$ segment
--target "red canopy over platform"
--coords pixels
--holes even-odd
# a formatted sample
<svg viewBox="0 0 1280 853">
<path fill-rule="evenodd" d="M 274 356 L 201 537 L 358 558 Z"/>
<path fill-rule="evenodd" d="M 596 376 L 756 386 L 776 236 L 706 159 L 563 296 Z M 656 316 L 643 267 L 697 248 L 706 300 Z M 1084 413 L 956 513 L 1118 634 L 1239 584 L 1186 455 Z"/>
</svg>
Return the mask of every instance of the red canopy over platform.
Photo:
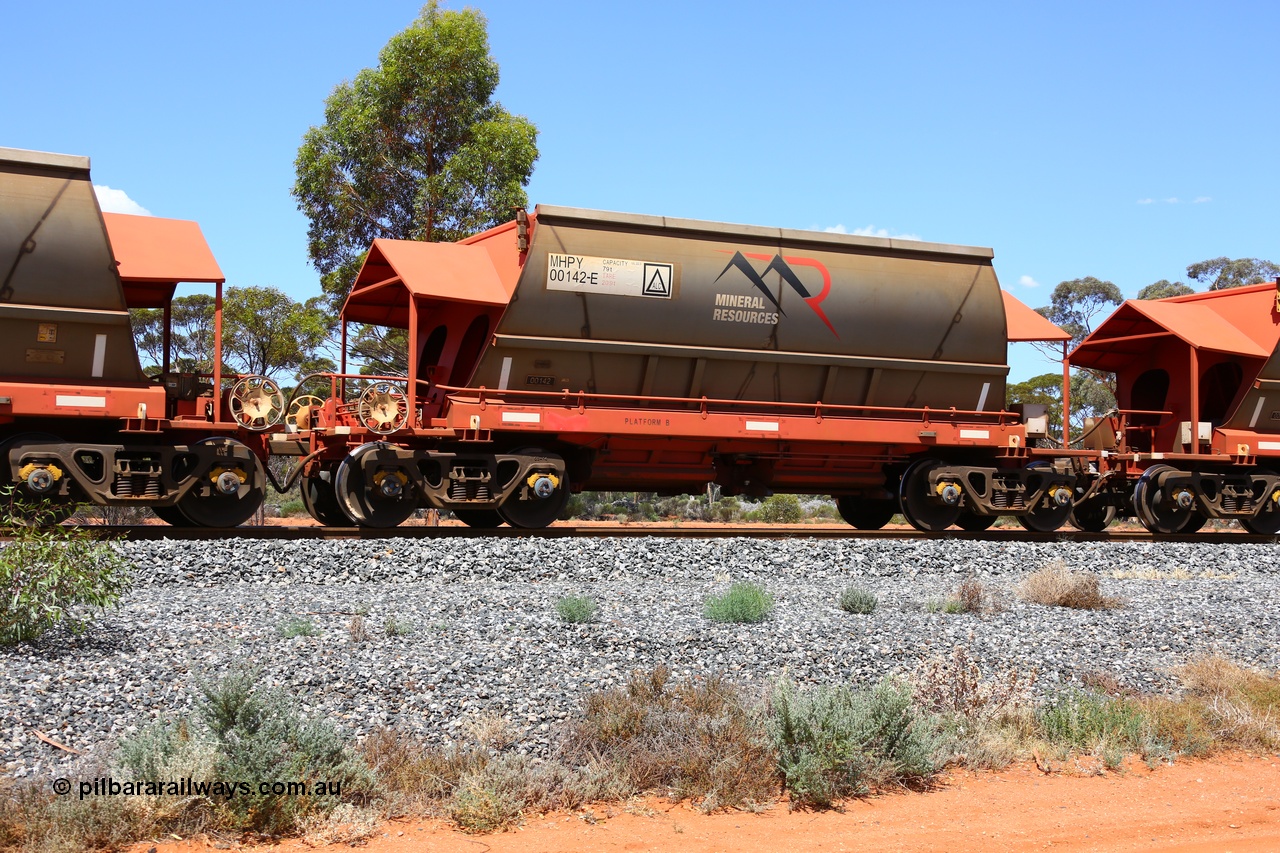
<svg viewBox="0 0 1280 853">
<path fill-rule="evenodd" d="M 1007 340 L 1011 342 L 1056 341 L 1067 341 L 1071 339 L 1071 335 L 1060 328 L 1019 300 L 1007 291 L 1001 290 L 1005 310 L 1007 327 Z"/>
<path fill-rule="evenodd" d="M 132 308 L 159 308 L 171 301 L 177 282 L 222 283 L 225 278 L 196 222 L 126 214 L 104 213 L 103 217 L 124 290 L 127 304 Z"/>
<path fill-rule="evenodd" d="M 343 318 L 348 321 L 400 328 L 409 327 L 409 297 L 466 302 L 489 306 L 506 306 L 514 291 L 515 281 L 504 282 L 495 267 L 489 251 L 481 245 L 450 244 L 386 239 L 376 239 L 373 244 L 343 308 Z"/>
<path fill-rule="evenodd" d="M 1128 300 L 1071 353 L 1071 363 L 1077 366 L 1112 372 L 1128 366 L 1136 355 L 1149 351 L 1160 338 L 1177 338 L 1196 350 L 1236 354 L 1263 360 L 1271 354 L 1280 338 L 1280 314 L 1276 310 L 1277 286 L 1271 283 L 1156 300 Z"/>
</svg>

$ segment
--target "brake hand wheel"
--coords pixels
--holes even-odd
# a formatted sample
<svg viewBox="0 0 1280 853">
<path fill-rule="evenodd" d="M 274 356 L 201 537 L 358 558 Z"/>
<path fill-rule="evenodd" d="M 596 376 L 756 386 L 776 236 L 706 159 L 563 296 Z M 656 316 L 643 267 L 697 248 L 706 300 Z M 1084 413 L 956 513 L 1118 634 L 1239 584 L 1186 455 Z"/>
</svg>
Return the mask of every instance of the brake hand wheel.
<svg viewBox="0 0 1280 853">
<path fill-rule="evenodd" d="M 374 433 L 384 435 L 396 432 L 404 427 L 408 419 L 408 406 L 406 394 L 400 386 L 394 383 L 382 381 L 371 385 L 362 393 L 357 406 L 357 414 L 360 424 Z"/>
<path fill-rule="evenodd" d="M 241 378 L 231 389 L 228 400 L 230 411 L 234 419 L 240 426 L 253 431 L 264 431 L 280 423 L 284 413 L 284 397 L 278 385 L 272 380 L 263 376 L 254 375 Z"/>
<path fill-rule="evenodd" d="M 323 399 L 314 395 L 304 395 L 293 400 L 289 407 L 285 420 L 287 426 L 294 427 L 296 431 L 304 431 L 320 425 L 319 421 L 325 404 Z"/>
</svg>

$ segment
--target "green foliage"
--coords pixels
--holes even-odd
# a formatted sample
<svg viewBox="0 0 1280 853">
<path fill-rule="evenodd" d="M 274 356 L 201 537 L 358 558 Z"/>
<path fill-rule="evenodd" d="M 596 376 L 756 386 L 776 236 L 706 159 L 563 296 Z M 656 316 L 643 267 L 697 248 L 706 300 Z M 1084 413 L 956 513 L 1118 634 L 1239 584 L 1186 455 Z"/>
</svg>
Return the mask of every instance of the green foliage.
<svg viewBox="0 0 1280 853">
<path fill-rule="evenodd" d="M 319 363 L 317 351 L 326 340 L 331 322 L 323 297 L 314 297 L 300 304 L 275 287 L 231 287 L 224 298 L 223 357 L 227 364 L 240 373 L 273 376 L 284 370 L 300 375 L 304 370 L 334 369 L 332 362 Z"/>
<path fill-rule="evenodd" d="M 85 630 L 95 614 L 116 605 L 132 583 L 130 567 L 109 543 L 96 540 L 87 529 L 76 526 L 58 526 L 57 521 L 65 515 L 65 508 L 24 497 L 11 486 L 0 490 L 0 530 L 12 540 L 0 549 L 0 646 L 33 639 L 61 622 L 75 634 Z"/>
<path fill-rule="evenodd" d="M 361 363 L 360 373 L 367 375 L 400 375 L 406 373 L 408 364 L 407 359 L 408 337 L 407 330 L 367 325 L 361 325 L 356 328 L 349 342 L 351 356 Z"/>
<path fill-rule="evenodd" d="M 291 517 L 304 516 L 308 515 L 305 505 L 299 497 L 282 502 L 279 507 L 279 513 L 281 517 Z"/>
<path fill-rule="evenodd" d="M 845 612 L 857 614 L 870 614 L 877 608 L 878 600 L 874 593 L 855 586 L 850 586 L 843 591 L 839 598 L 839 608 Z"/>
<path fill-rule="evenodd" d="M 197 719 L 157 724 L 122 742 L 117 757 L 121 768 L 133 777 L 149 779 L 191 778 L 194 784 L 209 784 L 222 780 L 246 781 L 249 791 L 242 788 L 230 794 L 214 789 L 196 798 L 169 797 L 169 804 L 157 799 L 155 813 L 172 822 L 176 807 L 205 808 L 219 827 L 238 831 L 251 830 L 275 834 L 296 830 L 305 815 L 329 812 L 341 798 L 359 797 L 369 786 L 368 769 L 348 751 L 328 724 L 302 720 L 283 693 L 255 690 L 251 675 L 239 671 L 218 682 L 202 685 Z M 307 783 L 309 795 L 263 793 L 256 787 L 260 782 Z M 330 794 L 316 795 L 314 786 L 320 781 L 330 787 Z"/>
<path fill-rule="evenodd" d="M 757 585 L 745 582 L 734 583 L 725 594 L 718 596 L 709 596 L 705 603 L 704 614 L 711 621 L 723 623 L 760 623 L 772 612 L 774 604 L 772 595 Z"/>
<path fill-rule="evenodd" d="M 279 626 L 277 630 L 281 637 L 288 639 L 300 636 L 304 636 L 308 637 L 316 635 L 318 632 L 313 622 L 309 618 L 303 617 L 291 617 Z"/>
<path fill-rule="evenodd" d="M 383 624 L 384 634 L 388 637 L 398 637 L 407 636 L 413 633 L 414 627 L 412 623 L 407 620 L 399 619 L 393 616 L 388 616 Z"/>
<path fill-rule="evenodd" d="M 171 370 L 178 372 L 212 372 L 215 335 L 215 297 L 208 294 L 194 294 L 173 299 L 171 305 Z M 133 309 L 130 313 L 134 336 L 141 360 L 150 373 L 158 373 L 163 363 L 163 311 L 159 309 Z M 232 333 L 231 329 L 224 329 L 224 337 Z"/>
<path fill-rule="evenodd" d="M 800 523 L 804 518 L 804 511 L 797 495 L 791 494 L 774 494 L 764 501 L 759 510 L 759 516 L 761 521 L 774 524 L 791 524 Z"/>
<path fill-rule="evenodd" d="M 1139 291 L 1136 298 L 1140 300 L 1150 300 L 1161 299 L 1191 294 L 1195 292 L 1194 289 L 1182 282 L 1171 282 L 1166 279 L 1162 279 L 1143 288 Z"/>
<path fill-rule="evenodd" d="M 1209 282 L 1209 290 L 1218 290 L 1263 283 L 1274 279 L 1280 275 L 1280 266 L 1273 262 L 1256 258 L 1245 258 L 1233 260 L 1224 256 L 1195 263 L 1188 266 L 1186 272 L 1189 277 L 1200 282 Z"/>
<path fill-rule="evenodd" d="M 930 600 L 926 602 L 925 607 L 926 612 L 931 613 L 941 613 L 951 615 L 960 614 L 968 612 L 963 602 L 954 597 L 950 597 L 940 600 Z"/>
<path fill-rule="evenodd" d="M 497 786 L 484 784 L 483 778 L 471 776 L 465 779 L 454 792 L 449 807 L 449 816 L 459 828 L 468 833 L 481 834 L 493 832 L 515 823 L 521 812 L 522 802 Z"/>
<path fill-rule="evenodd" d="M 1094 320 L 1099 313 L 1123 302 L 1125 297 L 1113 282 L 1100 280 L 1092 276 L 1058 283 L 1051 296 L 1051 305 L 1035 310 L 1072 336 L 1071 346 L 1078 345 L 1092 330 Z M 1054 348 L 1059 347 L 1055 341 Z"/>
<path fill-rule="evenodd" d="M 911 690 L 901 683 L 885 680 L 869 690 L 854 690 L 847 687 L 821 687 L 804 693 L 786 680 L 776 685 L 770 703 L 769 732 L 778 756 L 778 766 L 794 804 L 812 807 L 828 807 L 837 799 L 891 784 L 918 784 L 927 780 L 940 769 L 928 727 L 913 707 Z"/>
<path fill-rule="evenodd" d="M 708 506 L 707 520 L 728 524 L 742 521 L 742 509 L 741 504 L 737 497 L 730 496 L 721 498 Z"/>
<path fill-rule="evenodd" d="M 1100 416 L 1116 407 L 1114 387 L 1115 380 L 1113 374 L 1103 374 L 1090 370 L 1078 369 L 1071 374 L 1071 422 L 1073 435 L 1080 436 L 1086 418 Z M 1007 399 L 1009 404 L 1020 403 L 1035 403 L 1047 405 L 1049 434 L 1060 440 L 1062 413 L 1062 373 L 1046 373 L 1022 382 L 1007 386 Z"/>
<path fill-rule="evenodd" d="M 298 374 L 315 370 L 333 369 L 333 363 L 319 354 L 332 321 L 321 296 L 299 303 L 274 287 L 231 287 L 224 295 L 222 349 L 224 371 L 274 376 L 283 371 Z M 209 372 L 213 371 L 215 299 L 205 293 L 174 298 L 171 308 L 171 370 L 178 372 Z M 134 338 L 143 364 L 149 374 L 158 374 L 163 363 L 163 312 L 159 309 L 138 309 L 131 311 Z"/>
<path fill-rule="evenodd" d="M 1132 700 L 1101 695 L 1088 691 L 1070 690 L 1059 694 L 1039 710 L 1037 716 L 1038 722 L 1046 738 L 1054 743 L 1081 750 L 1093 750 L 1101 746 L 1110 746 L 1126 749 L 1136 749 L 1144 742 L 1147 724 L 1142 707 Z"/>
<path fill-rule="evenodd" d="M 1104 374 L 1094 371 L 1081 369 L 1074 371 L 1071 377 L 1071 421 L 1074 434 L 1078 436 L 1083 428 L 1085 417 L 1099 417 L 1117 407 L 1115 392 L 1115 374 Z"/>
<path fill-rule="evenodd" d="M 1050 436 L 1061 437 L 1062 407 L 1061 403 L 1062 387 L 1062 373 L 1044 373 L 1022 382 L 1007 385 L 1006 391 L 1008 404 L 1040 404 L 1046 406 Z"/>
<path fill-rule="evenodd" d="M 537 154 L 535 126 L 524 117 L 512 115 L 492 98 L 499 81 L 498 65 L 489 53 L 486 19 L 475 9 L 443 10 L 432 0 L 409 27 L 391 38 L 380 54 L 378 67 L 362 70 L 353 80 L 339 84 L 325 102 L 325 123 L 307 131 L 295 161 L 297 178 L 292 193 L 309 221 L 308 256 L 321 274 L 325 293 L 336 306 L 346 297 L 366 251 L 375 238 L 453 241 L 512 218 L 511 209 L 528 205 L 525 191 Z"/>
<path fill-rule="evenodd" d="M 562 621 L 568 623 L 587 623 L 594 619 L 597 609 L 596 604 L 589 598 L 581 596 L 567 596 L 559 599 L 555 604 L 555 608 L 558 618 Z"/>
</svg>

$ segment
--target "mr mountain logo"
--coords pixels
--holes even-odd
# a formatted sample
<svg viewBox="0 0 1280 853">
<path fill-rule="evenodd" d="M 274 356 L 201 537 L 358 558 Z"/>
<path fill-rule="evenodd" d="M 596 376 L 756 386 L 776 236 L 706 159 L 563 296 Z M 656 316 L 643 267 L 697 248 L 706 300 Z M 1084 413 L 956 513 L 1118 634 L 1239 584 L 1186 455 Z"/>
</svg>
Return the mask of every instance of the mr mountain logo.
<svg viewBox="0 0 1280 853">
<path fill-rule="evenodd" d="M 733 270 L 738 270 L 764 297 L 716 293 L 713 319 L 734 322 L 777 324 L 779 315 L 786 316 L 778 298 L 772 293 L 763 277 L 772 272 L 777 273 L 781 280 L 791 287 L 835 336 L 839 336 L 821 306 L 831 291 L 831 275 L 822 263 L 812 258 L 762 254 L 737 251 L 717 279 L 717 283 Z M 822 277 L 822 290 L 813 296 L 792 266 L 816 270 Z M 769 262 L 760 273 L 755 268 L 751 260 Z M 776 311 L 739 309 L 766 309 L 766 300 Z"/>
</svg>

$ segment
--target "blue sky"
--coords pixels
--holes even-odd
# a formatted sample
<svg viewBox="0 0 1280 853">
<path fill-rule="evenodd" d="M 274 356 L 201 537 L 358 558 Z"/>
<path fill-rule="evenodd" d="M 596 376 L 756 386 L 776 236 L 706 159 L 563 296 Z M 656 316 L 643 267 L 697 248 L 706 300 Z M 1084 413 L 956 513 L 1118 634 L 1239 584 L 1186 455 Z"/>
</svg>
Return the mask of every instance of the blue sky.
<svg viewBox="0 0 1280 853">
<path fill-rule="evenodd" d="M 993 247 L 1002 285 L 1033 306 L 1045 304 L 1058 281 L 1090 275 L 1114 281 L 1128 296 L 1155 280 L 1184 280 L 1187 264 L 1219 255 L 1280 259 L 1276 117 L 1280 70 L 1272 45 L 1280 31 L 1280 3 L 1168 3 L 627 3 L 488 0 L 472 4 L 488 17 L 492 52 L 503 70 L 498 99 L 538 124 L 540 156 L 528 193 L 536 202 L 787 227 L 843 230 Z M 0 72 L 0 145 L 90 155 L 95 183 L 118 190 L 155 215 L 198 220 L 231 285 L 276 285 L 300 299 L 320 292 L 305 253 L 306 222 L 289 195 L 297 146 L 335 84 L 376 63 L 381 45 L 418 15 L 418 2 L 122 2 L 19 4 L 5 12 L 6 45 Z M 1013 357 L 1015 381 L 1054 367 L 1021 347 Z"/>
</svg>

